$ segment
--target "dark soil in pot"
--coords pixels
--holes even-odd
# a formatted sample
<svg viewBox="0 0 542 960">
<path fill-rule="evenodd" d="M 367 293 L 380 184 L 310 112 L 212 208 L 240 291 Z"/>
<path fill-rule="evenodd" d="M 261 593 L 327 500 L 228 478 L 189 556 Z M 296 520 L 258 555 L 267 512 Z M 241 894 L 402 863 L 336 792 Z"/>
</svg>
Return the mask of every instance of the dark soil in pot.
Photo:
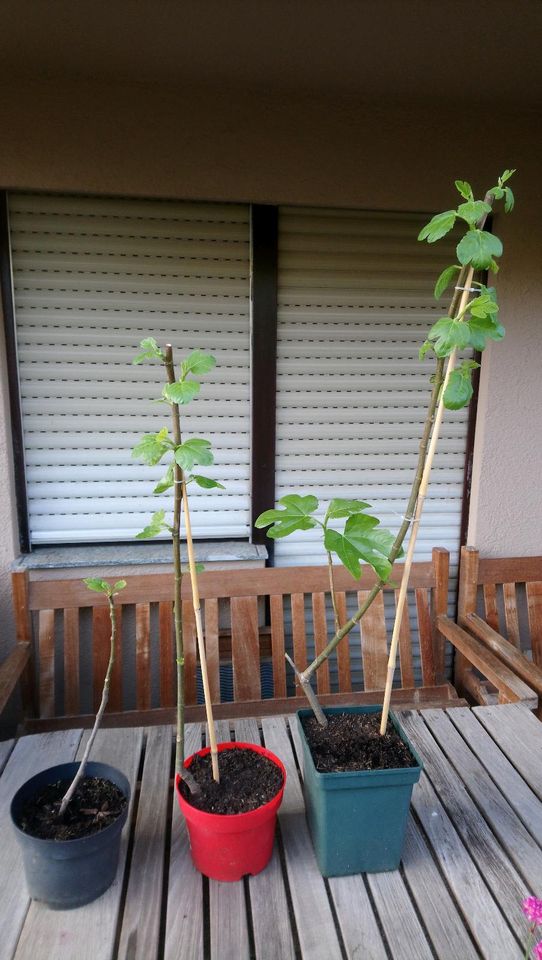
<svg viewBox="0 0 542 960">
<path fill-rule="evenodd" d="M 215 814 L 237 814 L 249 812 L 267 803 L 279 792 L 283 782 L 282 772 L 272 761 L 257 753 L 240 747 L 239 749 L 223 751 L 219 754 L 220 783 L 216 783 L 212 777 L 210 753 L 202 757 L 196 755 L 189 768 L 201 788 L 201 794 L 191 794 L 182 780 L 180 786 L 182 795 L 194 808 Z"/>
<path fill-rule="evenodd" d="M 74 794 L 61 820 L 57 818 L 62 799 L 70 784 L 70 780 L 59 780 L 41 790 L 26 802 L 17 821 L 17 826 L 27 834 L 43 839 L 54 840 L 71 840 L 86 837 L 98 832 L 109 826 L 121 815 L 127 804 L 127 799 L 120 789 L 109 780 L 96 777 L 84 777 Z"/>
<path fill-rule="evenodd" d="M 384 736 L 380 736 L 381 713 L 345 713 L 328 716 L 328 726 L 322 727 L 313 716 L 301 718 L 303 727 L 316 769 L 320 773 L 404 768 L 417 766 L 417 762 L 389 720 Z"/>
</svg>

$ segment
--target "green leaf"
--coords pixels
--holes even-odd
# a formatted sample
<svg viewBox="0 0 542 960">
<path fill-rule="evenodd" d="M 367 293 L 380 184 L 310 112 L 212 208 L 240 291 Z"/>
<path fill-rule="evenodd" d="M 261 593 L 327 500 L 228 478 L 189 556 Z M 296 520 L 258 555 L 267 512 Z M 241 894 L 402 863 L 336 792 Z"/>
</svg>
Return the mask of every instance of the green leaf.
<svg viewBox="0 0 542 960">
<path fill-rule="evenodd" d="M 164 356 L 155 339 L 151 337 L 142 340 L 140 344 L 141 353 L 136 356 L 132 362 L 134 364 L 139 364 L 148 359 L 157 359 L 164 360 Z"/>
<path fill-rule="evenodd" d="M 513 175 L 516 171 L 515 167 L 514 169 L 509 169 L 505 170 L 499 178 L 499 185 L 501 186 L 509 180 Z"/>
<path fill-rule="evenodd" d="M 184 442 L 176 448 L 174 454 L 177 464 L 185 471 L 190 472 L 194 465 L 198 464 L 206 466 L 212 464 L 214 459 L 211 449 L 211 443 L 207 440 L 198 438 L 194 438 Z"/>
<path fill-rule="evenodd" d="M 173 448 L 168 436 L 168 432 L 167 428 L 163 428 L 156 434 L 145 434 L 137 445 L 132 449 L 132 457 L 141 459 L 147 464 L 152 466 L 158 464 L 165 453 Z"/>
<path fill-rule="evenodd" d="M 164 388 L 163 393 L 163 397 L 171 403 L 179 405 L 185 405 L 191 402 L 200 391 L 200 383 L 194 380 L 186 381 L 182 380 L 171 384 L 167 384 Z"/>
<path fill-rule="evenodd" d="M 436 282 L 434 290 L 434 297 L 438 300 L 442 295 L 454 279 L 456 274 L 459 273 L 461 268 L 457 265 L 451 265 L 443 270 Z"/>
<path fill-rule="evenodd" d="M 205 571 L 205 567 L 204 563 L 200 562 L 195 562 L 195 571 L 197 574 Z M 190 567 L 181 566 L 181 573 L 186 575 L 190 573 Z"/>
<path fill-rule="evenodd" d="M 418 236 L 419 241 L 427 240 L 428 243 L 433 243 L 445 236 L 453 227 L 456 219 L 456 210 L 449 210 L 442 213 L 435 215 L 429 222 L 420 232 Z"/>
<path fill-rule="evenodd" d="M 473 389 L 471 381 L 472 370 L 479 366 L 475 361 L 464 361 L 461 366 L 452 371 L 446 388 L 443 395 L 443 403 L 446 408 L 452 410 L 458 410 L 468 405 L 473 395 Z"/>
<path fill-rule="evenodd" d="M 468 311 L 474 316 L 482 318 L 498 313 L 499 308 L 494 295 L 490 294 L 487 288 L 481 294 L 481 295 L 471 301 L 468 305 Z"/>
<path fill-rule="evenodd" d="M 501 199 L 504 195 L 504 190 L 502 187 L 498 186 L 493 188 L 488 193 L 496 199 Z"/>
<path fill-rule="evenodd" d="M 476 350 L 482 352 L 485 348 L 487 339 L 498 341 L 504 338 L 505 332 L 504 327 L 500 324 L 495 316 L 488 316 L 482 317 L 472 316 L 468 322 L 468 326 L 470 333 L 470 345 Z"/>
<path fill-rule="evenodd" d="M 459 193 L 467 200 L 473 200 L 473 193 L 472 189 L 470 185 L 467 181 L 455 180 L 455 185 Z"/>
<path fill-rule="evenodd" d="M 427 340 L 434 341 L 434 348 L 435 352 L 438 357 L 444 357 L 449 356 L 454 349 L 462 349 L 468 345 L 470 337 L 468 326 L 464 322 L 454 318 L 445 317 L 438 319 L 429 332 Z"/>
<path fill-rule="evenodd" d="M 164 530 L 169 528 L 165 521 L 165 510 L 161 510 L 154 513 L 149 524 L 140 532 L 136 536 L 137 539 L 147 539 L 155 537 Z"/>
<path fill-rule="evenodd" d="M 391 565 L 388 559 L 394 540 L 393 533 L 383 528 L 376 529 L 379 525 L 379 520 L 375 517 L 364 514 L 356 514 L 347 519 L 343 533 L 327 528 L 324 541 L 326 549 L 337 554 L 342 563 L 357 581 L 361 575 L 360 560 L 368 563 L 382 580 L 387 580 L 391 571 Z"/>
<path fill-rule="evenodd" d="M 190 373 L 196 376 L 200 376 L 205 374 L 215 367 L 216 361 L 214 357 L 199 350 L 195 350 L 181 363 L 181 372 L 183 380 Z"/>
<path fill-rule="evenodd" d="M 499 238 L 490 233 L 477 229 L 469 231 L 458 244 L 457 249 L 457 255 L 459 260 L 462 265 L 471 264 L 474 269 L 485 269 L 489 268 L 493 257 L 502 255 L 503 247 Z"/>
<path fill-rule="evenodd" d="M 192 474 L 191 479 L 195 481 L 198 486 L 204 489 L 211 489 L 215 488 L 223 490 L 226 489 L 224 485 L 210 478 L 200 475 Z"/>
<path fill-rule="evenodd" d="M 434 349 L 433 344 L 427 339 L 422 345 L 419 350 L 418 356 L 420 360 L 424 359 L 428 352 Z"/>
<path fill-rule="evenodd" d="M 491 206 L 484 201 L 478 201 L 470 200 L 465 203 L 458 206 L 457 212 L 458 216 L 470 225 L 474 225 L 486 214 L 491 213 Z"/>
<path fill-rule="evenodd" d="M 357 514 L 371 507 L 369 503 L 362 501 L 336 498 L 331 500 L 326 513 L 325 524 L 330 520 L 342 518 Z"/>
<path fill-rule="evenodd" d="M 113 586 L 113 591 L 118 592 L 122 590 L 127 586 L 127 582 L 124 580 L 118 580 Z"/>
<path fill-rule="evenodd" d="M 172 487 L 174 483 L 174 473 L 173 464 L 170 464 L 165 475 L 161 479 L 156 485 L 153 490 L 153 494 L 158 495 L 163 493 Z"/>
<path fill-rule="evenodd" d="M 94 578 L 84 578 L 83 581 L 89 590 L 102 593 L 109 594 L 111 593 L 111 588 L 110 584 L 106 581 L 102 579 Z"/>
<path fill-rule="evenodd" d="M 512 211 L 514 207 L 515 200 L 514 199 L 514 195 L 512 191 L 509 187 L 506 187 L 504 193 L 505 191 L 505 212 L 507 213 Z"/>
<path fill-rule="evenodd" d="M 290 494 L 283 497 L 278 501 L 282 508 L 272 509 L 262 513 L 255 522 L 256 528 L 270 527 L 266 534 L 273 539 L 281 538 L 299 530 L 306 530 L 316 527 L 317 521 L 311 515 L 318 509 L 319 503 L 316 497 L 312 495 L 302 496 L 295 494 Z"/>
</svg>

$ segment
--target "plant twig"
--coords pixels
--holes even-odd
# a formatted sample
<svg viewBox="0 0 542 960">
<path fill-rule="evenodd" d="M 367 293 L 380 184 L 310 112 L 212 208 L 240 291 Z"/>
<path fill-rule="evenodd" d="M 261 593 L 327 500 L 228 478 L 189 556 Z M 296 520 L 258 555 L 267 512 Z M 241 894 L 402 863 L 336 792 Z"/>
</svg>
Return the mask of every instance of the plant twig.
<svg viewBox="0 0 542 960">
<path fill-rule="evenodd" d="M 310 680 L 305 678 L 304 674 L 299 671 L 290 657 L 288 653 L 285 653 L 285 657 L 293 669 L 299 682 L 320 725 L 325 727 L 329 724 L 315 693 L 310 683 Z"/>
<path fill-rule="evenodd" d="M 62 817 L 80 782 L 84 776 L 89 756 L 109 698 L 110 680 L 115 659 L 116 647 L 116 620 L 113 596 L 111 592 L 108 597 L 111 628 L 109 661 L 104 681 L 100 705 L 77 772 L 62 800 L 58 815 L 58 819 Z"/>
</svg>

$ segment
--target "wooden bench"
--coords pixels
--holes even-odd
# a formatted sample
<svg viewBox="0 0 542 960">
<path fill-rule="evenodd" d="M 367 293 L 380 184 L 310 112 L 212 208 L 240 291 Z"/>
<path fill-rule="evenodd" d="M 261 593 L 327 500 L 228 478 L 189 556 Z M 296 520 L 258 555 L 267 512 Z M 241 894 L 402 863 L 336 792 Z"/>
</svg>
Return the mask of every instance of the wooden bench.
<svg viewBox="0 0 542 960">
<path fill-rule="evenodd" d="M 536 698 L 535 713 L 542 720 L 542 557 L 483 559 L 475 548 L 465 547 L 461 550 L 457 626 L 440 617 L 437 626 L 454 644 L 461 654 L 468 653 L 468 661 L 462 654 L 456 657 L 454 682 L 457 690 L 483 704 L 505 701 L 506 695 L 491 667 L 501 670 L 503 665 L 515 676 L 515 690 L 518 698 L 528 702 Z M 477 674 L 477 658 L 484 661 L 484 679 Z"/>
<path fill-rule="evenodd" d="M 285 649 L 302 670 L 333 634 L 327 566 L 208 571 L 200 576 L 210 683 L 217 718 L 257 716 L 295 711 L 303 696 L 285 662 Z M 89 592 L 79 579 L 32 580 L 26 570 L 13 572 L 13 589 L 18 643 L 15 653 L 21 678 L 26 729 L 33 730 L 89 724 L 99 700 L 109 647 L 109 613 L 103 596 Z M 175 697 L 175 680 L 171 574 L 127 576 L 128 586 L 118 597 L 119 651 L 112 680 L 107 721 L 109 725 L 172 722 Z M 448 552 L 436 547 L 431 562 L 413 564 L 407 608 L 403 620 L 393 702 L 405 706 L 465 704 L 445 677 L 444 634 L 435 627 L 437 617 L 445 618 L 448 604 Z M 380 701 L 386 677 L 388 642 L 402 564 L 395 565 L 390 582 L 350 634 L 350 644 L 344 640 L 316 675 L 316 691 L 324 705 Z M 198 702 L 196 644 L 189 578 L 183 578 L 183 595 L 187 720 L 196 721 L 204 718 L 203 706 Z M 359 584 L 341 567 L 336 568 L 336 584 L 341 623 L 354 612 L 376 580 L 373 571 L 365 567 Z M 524 690 L 513 683 L 511 670 L 502 664 L 498 672 L 489 657 L 491 678 L 500 682 L 504 700 L 521 700 Z M 232 702 L 221 699 L 221 672 L 231 670 L 234 697 Z M 272 689 L 264 697 L 261 682 L 262 662 L 272 676 Z M 352 667 L 357 648 L 360 658 L 359 677 Z M 11 668 L 9 681 L 12 689 L 17 675 Z M 483 670 L 477 650 L 473 662 Z M 416 664 L 411 638 L 416 637 Z"/>
</svg>

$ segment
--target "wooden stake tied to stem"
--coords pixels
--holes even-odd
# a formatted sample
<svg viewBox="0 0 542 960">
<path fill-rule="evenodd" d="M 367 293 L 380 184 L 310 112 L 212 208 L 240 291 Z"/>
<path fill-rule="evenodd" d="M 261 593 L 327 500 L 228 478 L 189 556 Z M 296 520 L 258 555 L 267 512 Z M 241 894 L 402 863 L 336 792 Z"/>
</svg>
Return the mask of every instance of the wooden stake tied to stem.
<svg viewBox="0 0 542 960">
<path fill-rule="evenodd" d="M 219 774 L 218 755 L 210 688 L 209 684 L 202 621 L 201 608 L 194 552 L 187 492 L 185 483 L 183 482 L 182 489 L 188 559 L 192 591 L 192 595 L 201 672 L 202 676 L 206 714 L 209 733 L 210 748 L 213 778 L 217 783 L 220 779 Z"/>
</svg>

